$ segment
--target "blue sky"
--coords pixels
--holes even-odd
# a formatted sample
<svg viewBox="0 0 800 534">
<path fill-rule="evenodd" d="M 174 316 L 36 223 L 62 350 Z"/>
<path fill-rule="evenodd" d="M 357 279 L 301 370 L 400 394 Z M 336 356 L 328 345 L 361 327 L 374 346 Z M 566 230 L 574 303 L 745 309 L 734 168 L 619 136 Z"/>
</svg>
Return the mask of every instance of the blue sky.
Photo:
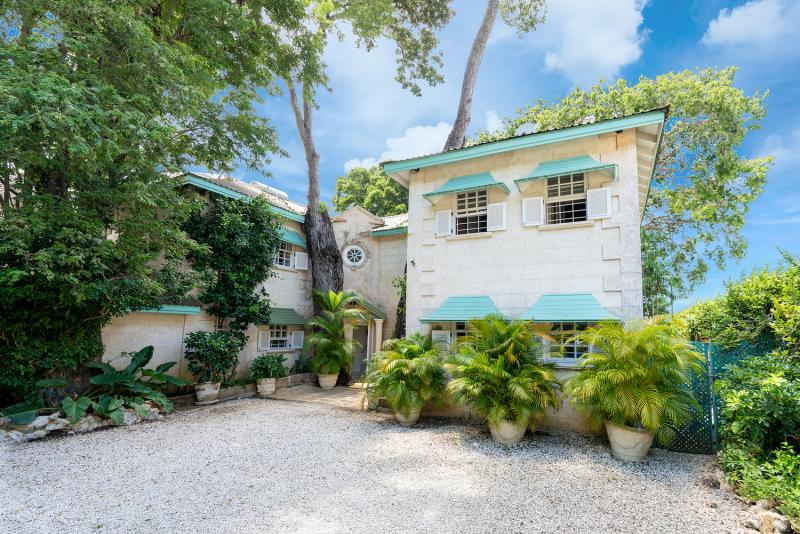
<svg viewBox="0 0 800 534">
<path fill-rule="evenodd" d="M 794 184 L 800 154 L 800 35 L 793 26 L 800 18 L 800 0 L 753 0 L 749 2 L 706 0 L 550 0 L 546 24 L 521 39 L 498 20 L 482 63 L 474 98 L 470 133 L 496 128 L 502 118 L 538 99 L 556 100 L 577 85 L 585 87 L 600 78 L 608 80 L 623 77 L 629 80 L 687 68 L 740 66 L 736 84 L 749 94 L 757 90 L 771 90 L 767 103 L 769 114 L 761 130 L 750 135 L 741 151 L 748 156 L 772 154 L 776 160 L 763 194 L 752 206 L 744 232 L 750 244 L 745 260 L 728 264 L 724 272 L 712 271 L 706 283 L 697 288 L 689 301 L 718 294 L 727 279 L 735 279 L 757 267 L 775 264 L 779 258 L 778 247 L 800 254 L 800 197 Z M 436 87 L 423 87 L 423 97 L 414 97 L 394 82 L 394 50 L 387 42 L 370 52 L 357 49 L 351 39 L 331 45 L 326 54 L 332 91 L 320 95 L 314 135 L 321 156 L 322 198 L 330 201 L 337 178 L 351 166 L 439 151 L 455 114 L 463 69 L 471 42 L 481 18 L 486 2 L 455 0 L 456 16 L 440 35 L 446 82 Z M 277 159 L 269 166 L 272 178 L 241 168 L 234 175 L 247 181 L 256 179 L 287 191 L 292 199 L 304 203 L 307 183 L 304 157 L 286 98 L 274 96 L 260 109 L 271 118 L 290 157 Z"/>
</svg>

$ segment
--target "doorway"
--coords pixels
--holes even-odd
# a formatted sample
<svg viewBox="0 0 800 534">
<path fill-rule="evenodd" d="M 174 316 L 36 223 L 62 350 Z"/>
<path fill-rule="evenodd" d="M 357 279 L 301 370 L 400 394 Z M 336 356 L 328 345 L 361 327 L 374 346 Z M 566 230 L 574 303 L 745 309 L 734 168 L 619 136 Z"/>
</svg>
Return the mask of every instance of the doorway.
<svg viewBox="0 0 800 534">
<path fill-rule="evenodd" d="M 353 340 L 357 342 L 359 346 L 357 347 L 351 369 L 351 376 L 354 381 L 359 381 L 366 373 L 366 369 L 368 346 L 368 327 L 365 325 L 355 325 L 353 331 Z"/>
</svg>

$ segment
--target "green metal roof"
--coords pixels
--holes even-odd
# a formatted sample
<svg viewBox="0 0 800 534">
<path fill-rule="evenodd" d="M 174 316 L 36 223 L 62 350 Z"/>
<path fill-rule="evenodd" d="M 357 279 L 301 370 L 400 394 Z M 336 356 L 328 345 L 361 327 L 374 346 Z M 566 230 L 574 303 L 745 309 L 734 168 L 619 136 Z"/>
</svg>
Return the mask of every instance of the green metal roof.
<svg viewBox="0 0 800 534">
<path fill-rule="evenodd" d="M 362 298 L 361 306 L 370 312 L 375 318 L 380 319 L 386 319 L 385 313 L 377 306 L 366 300 Z"/>
<path fill-rule="evenodd" d="M 201 306 L 194 306 L 180 305 L 166 304 L 156 308 L 141 310 L 140 311 L 144 313 L 160 313 L 165 314 L 188 315 L 196 315 L 201 313 Z"/>
<path fill-rule="evenodd" d="M 503 183 L 498 181 L 488 172 L 474 174 L 451 178 L 443 185 L 432 192 L 422 195 L 428 199 L 438 196 L 457 193 L 490 187 L 499 187 L 507 193 L 509 193 L 508 187 Z"/>
<path fill-rule="evenodd" d="M 447 298 L 443 304 L 436 310 L 422 318 L 421 322 L 428 323 L 458 321 L 467 321 L 475 319 L 480 319 L 490 314 L 498 314 L 502 315 L 489 296 L 456 296 Z"/>
<path fill-rule="evenodd" d="M 382 230 L 372 230 L 371 235 L 375 237 L 402 234 L 407 234 L 408 230 L 407 225 L 402 227 L 393 228 Z"/>
<path fill-rule="evenodd" d="M 541 296 L 535 304 L 519 318 L 539 322 L 596 322 L 606 320 L 620 320 L 604 308 L 600 304 L 591 293 L 577 293 L 573 294 L 546 294 Z"/>
<path fill-rule="evenodd" d="M 666 117 L 666 109 L 646 112 L 620 118 L 601 121 L 590 124 L 574 126 L 532 134 L 521 135 L 516 137 L 474 145 L 454 150 L 392 162 L 384 162 L 383 167 L 385 172 L 389 174 L 459 161 L 526 148 L 559 142 L 653 124 L 663 123 Z"/>
<path fill-rule="evenodd" d="M 301 235 L 294 231 L 290 230 L 285 227 L 281 227 L 281 240 L 289 243 L 303 248 L 307 248 L 306 241 Z"/>
<path fill-rule="evenodd" d="M 533 171 L 527 175 L 513 181 L 518 185 L 525 182 L 571 174 L 595 171 L 609 171 L 612 178 L 617 179 L 616 164 L 610 163 L 602 163 L 595 160 L 589 156 L 580 156 L 542 162 Z"/>
<path fill-rule="evenodd" d="M 269 324 L 274 325 L 303 325 L 307 322 L 300 314 L 293 309 L 289 308 L 272 308 L 270 314 Z"/>
</svg>

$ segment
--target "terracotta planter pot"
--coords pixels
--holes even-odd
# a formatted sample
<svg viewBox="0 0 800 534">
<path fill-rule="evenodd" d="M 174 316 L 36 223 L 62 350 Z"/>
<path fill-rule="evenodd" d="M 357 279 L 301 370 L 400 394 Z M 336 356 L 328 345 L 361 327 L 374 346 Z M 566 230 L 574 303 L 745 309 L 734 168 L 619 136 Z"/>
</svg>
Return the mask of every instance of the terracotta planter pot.
<svg viewBox="0 0 800 534">
<path fill-rule="evenodd" d="M 257 388 L 259 396 L 263 397 L 268 396 L 272 394 L 276 391 L 276 384 L 277 380 L 274 378 L 268 378 L 264 379 L 257 379 Z"/>
<path fill-rule="evenodd" d="M 202 406 L 214 404 L 218 403 L 219 391 L 222 383 L 214 383 L 208 382 L 206 383 L 200 383 L 194 385 L 197 400 L 194 405 Z"/>
<path fill-rule="evenodd" d="M 496 425 L 488 424 L 493 441 L 502 444 L 516 444 L 521 441 L 528 426 L 519 426 L 509 421 L 503 421 Z"/>
<path fill-rule="evenodd" d="M 395 411 L 394 414 L 397 421 L 402 425 L 407 426 L 411 426 L 417 423 L 419 419 L 421 411 L 421 408 L 414 408 L 416 409 L 411 409 L 404 413 L 403 412 Z"/>
<path fill-rule="evenodd" d="M 625 461 L 640 461 L 645 458 L 651 446 L 654 437 L 651 432 L 630 427 L 617 425 L 610 422 L 606 421 L 605 426 L 614 456 Z"/>
<path fill-rule="evenodd" d="M 319 380 L 320 387 L 324 390 L 332 390 L 336 385 L 338 374 L 321 374 L 317 375 Z"/>
</svg>

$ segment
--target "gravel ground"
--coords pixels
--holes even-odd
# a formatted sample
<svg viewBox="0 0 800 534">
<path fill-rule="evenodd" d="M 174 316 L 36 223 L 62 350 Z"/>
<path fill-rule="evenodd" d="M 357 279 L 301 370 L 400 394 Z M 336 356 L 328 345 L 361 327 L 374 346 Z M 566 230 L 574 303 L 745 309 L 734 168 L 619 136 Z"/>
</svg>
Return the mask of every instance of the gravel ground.
<svg viewBox="0 0 800 534">
<path fill-rule="evenodd" d="M 746 518 L 744 508 L 731 493 L 707 485 L 715 470 L 710 457 L 653 450 L 648 462 L 634 466 L 616 461 L 601 441 L 568 434 L 527 436 L 522 445 L 510 448 L 493 444 L 484 429 L 446 420 L 427 421 L 410 430 L 396 425 L 389 415 L 338 410 L 313 404 L 249 399 L 173 414 L 162 421 L 0 448 L 0 533 L 147 532 L 413 532 L 721 532 L 736 531 Z"/>
</svg>

